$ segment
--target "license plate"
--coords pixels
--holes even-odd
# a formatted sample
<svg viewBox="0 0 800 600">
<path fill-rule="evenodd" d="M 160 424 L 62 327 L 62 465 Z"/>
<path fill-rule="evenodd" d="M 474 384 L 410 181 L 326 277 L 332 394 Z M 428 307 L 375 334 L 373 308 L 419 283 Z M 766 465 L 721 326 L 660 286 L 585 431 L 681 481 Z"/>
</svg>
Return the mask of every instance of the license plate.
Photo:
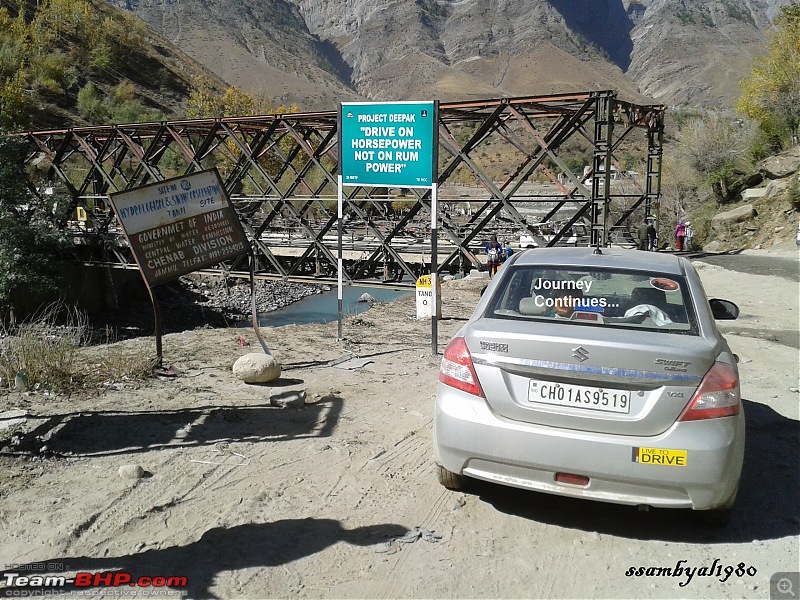
<svg viewBox="0 0 800 600">
<path fill-rule="evenodd" d="M 628 414 L 630 413 L 630 406 L 631 392 L 619 390 L 535 380 L 530 380 L 529 385 L 528 401 L 537 404 L 546 404 L 592 410 Z"/>
</svg>

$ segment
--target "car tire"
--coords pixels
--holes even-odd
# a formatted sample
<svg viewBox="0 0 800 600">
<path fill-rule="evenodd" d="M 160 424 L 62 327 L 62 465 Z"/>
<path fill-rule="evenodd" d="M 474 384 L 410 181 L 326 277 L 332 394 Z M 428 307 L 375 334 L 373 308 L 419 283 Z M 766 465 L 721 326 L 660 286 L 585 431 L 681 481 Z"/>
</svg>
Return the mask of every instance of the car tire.
<svg viewBox="0 0 800 600">
<path fill-rule="evenodd" d="M 437 464 L 437 477 L 440 484 L 446 488 L 452 490 L 461 490 L 464 485 L 464 476 L 452 472 Z"/>
</svg>

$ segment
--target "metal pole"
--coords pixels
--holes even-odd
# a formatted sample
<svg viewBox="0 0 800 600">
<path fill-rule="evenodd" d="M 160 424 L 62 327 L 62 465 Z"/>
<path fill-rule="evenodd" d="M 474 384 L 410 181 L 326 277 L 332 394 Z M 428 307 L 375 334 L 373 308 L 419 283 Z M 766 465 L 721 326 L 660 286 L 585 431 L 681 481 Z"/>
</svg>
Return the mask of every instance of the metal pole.
<svg viewBox="0 0 800 600">
<path fill-rule="evenodd" d="M 431 190 L 431 267 L 432 301 L 431 335 L 432 345 L 432 355 L 438 355 L 438 322 L 437 318 L 438 304 L 437 291 L 438 293 L 438 253 L 437 218 L 437 184 L 433 183 Z"/>
<path fill-rule="evenodd" d="M 338 341 L 342 341 L 343 337 L 343 248 L 342 244 L 343 230 L 343 182 L 342 175 L 338 174 L 338 222 L 337 226 L 338 232 L 338 330 Z"/>
<path fill-rule="evenodd" d="M 438 198 L 438 157 L 439 135 L 439 100 L 434 100 L 434 122 L 432 146 L 431 212 L 431 279 L 433 295 L 431 329 L 432 327 L 432 352 L 434 356 L 438 355 L 438 315 L 440 299 L 438 295 L 438 232 L 437 228 L 438 214 L 437 202 Z"/>
<path fill-rule="evenodd" d="M 257 309 L 255 285 L 255 268 L 256 258 L 255 243 L 251 246 L 249 256 L 250 270 L 251 307 L 253 328 L 257 338 L 265 354 L 272 356 L 262 336 L 257 316 Z"/>
<path fill-rule="evenodd" d="M 157 360 L 156 367 L 161 368 L 163 364 L 162 337 L 162 327 L 160 307 L 155 297 L 153 290 L 149 284 L 144 274 L 140 269 L 144 282 L 150 296 L 154 312 L 154 321 L 156 348 Z"/>
</svg>

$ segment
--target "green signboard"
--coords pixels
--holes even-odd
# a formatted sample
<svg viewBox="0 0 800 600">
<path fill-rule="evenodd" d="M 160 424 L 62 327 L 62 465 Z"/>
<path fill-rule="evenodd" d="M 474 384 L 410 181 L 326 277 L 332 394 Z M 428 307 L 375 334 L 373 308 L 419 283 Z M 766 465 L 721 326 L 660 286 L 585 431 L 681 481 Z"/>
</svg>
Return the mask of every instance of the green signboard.
<svg viewBox="0 0 800 600">
<path fill-rule="evenodd" d="M 431 188 L 435 178 L 436 130 L 435 102 L 393 102 L 389 103 L 342 103 L 340 117 L 340 166 L 343 185 L 354 186 L 407 187 Z"/>
</svg>

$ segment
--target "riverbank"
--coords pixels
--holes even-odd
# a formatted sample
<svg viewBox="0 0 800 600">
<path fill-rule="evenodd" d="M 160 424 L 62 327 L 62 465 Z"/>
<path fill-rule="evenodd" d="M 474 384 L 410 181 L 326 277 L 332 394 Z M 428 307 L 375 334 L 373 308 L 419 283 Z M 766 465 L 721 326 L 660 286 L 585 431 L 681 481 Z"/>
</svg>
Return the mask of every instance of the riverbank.
<svg viewBox="0 0 800 600">
<path fill-rule="evenodd" d="M 234 327 L 243 322 L 252 322 L 252 299 L 249 280 L 192 274 L 153 289 L 161 314 L 162 330 L 164 334 L 179 332 L 201 328 L 221 328 Z M 118 340 L 154 335 L 155 330 L 153 305 L 145 293 L 140 300 L 130 301 L 122 311 L 89 314 L 89 322 L 99 341 L 104 342 L 109 337 Z M 261 314 L 287 307 L 301 299 L 320 294 L 329 289 L 328 285 L 317 285 L 258 279 L 254 283 L 257 313 Z"/>
</svg>

